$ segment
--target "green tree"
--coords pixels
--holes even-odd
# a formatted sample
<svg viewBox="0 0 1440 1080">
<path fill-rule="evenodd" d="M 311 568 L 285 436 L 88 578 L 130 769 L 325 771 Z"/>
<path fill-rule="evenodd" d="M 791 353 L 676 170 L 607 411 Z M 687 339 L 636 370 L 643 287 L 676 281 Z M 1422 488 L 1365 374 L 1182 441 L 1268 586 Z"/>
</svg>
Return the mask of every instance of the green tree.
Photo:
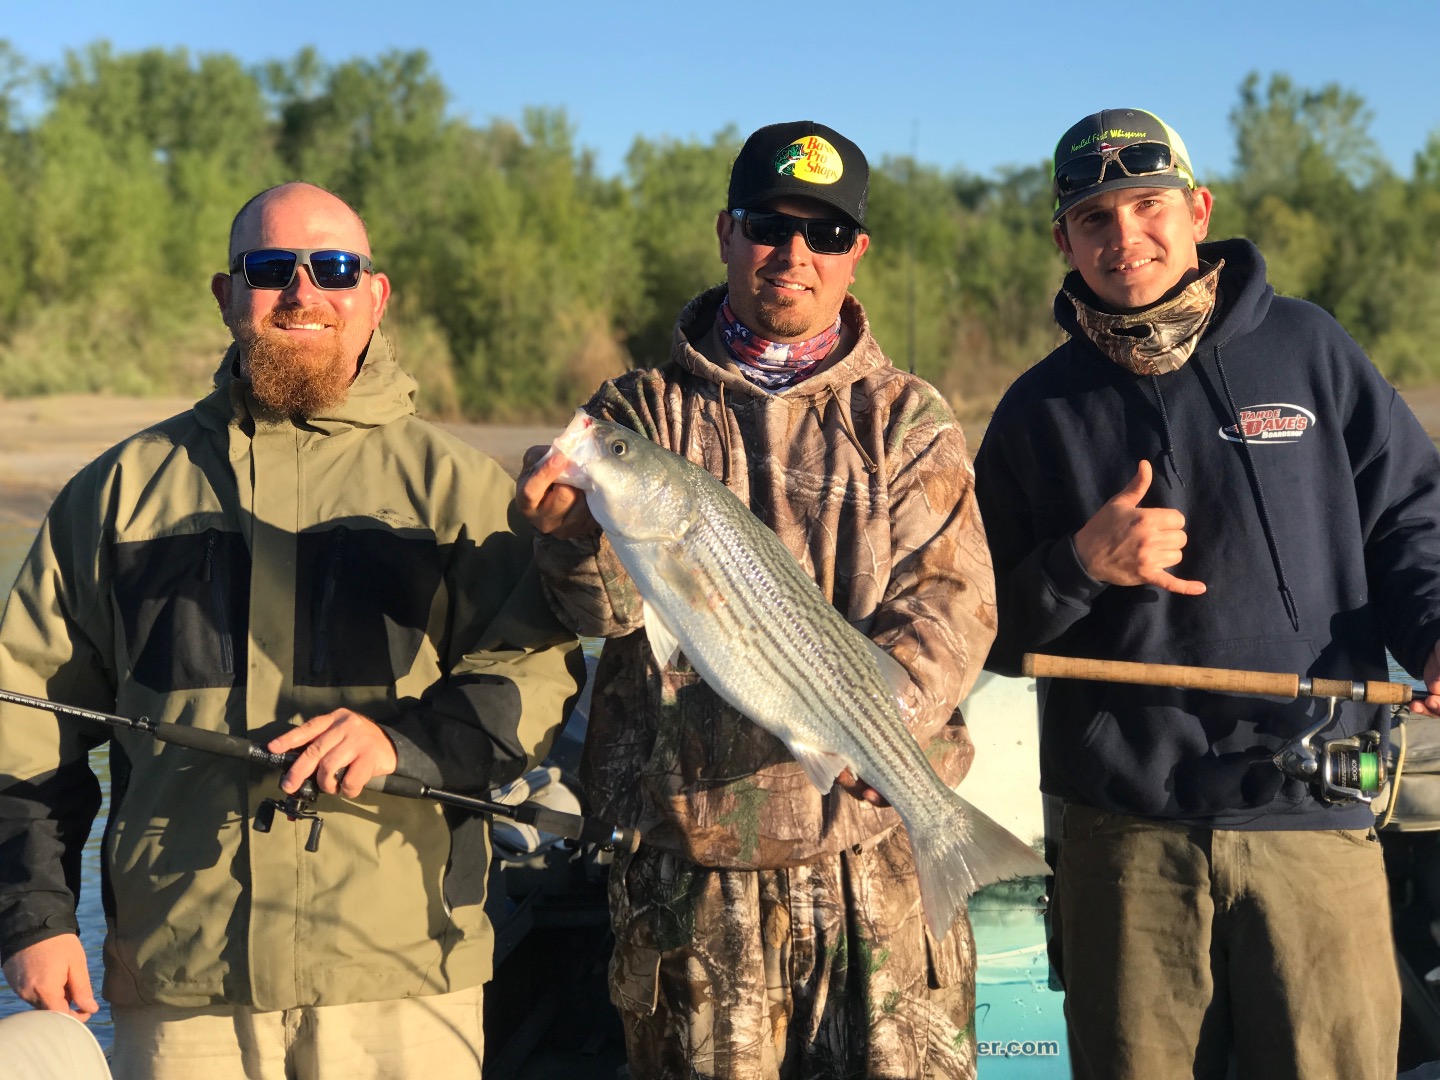
<svg viewBox="0 0 1440 1080">
<path fill-rule="evenodd" d="M 718 258 L 716 215 L 725 208 L 729 170 L 743 139 L 732 125 L 716 133 L 709 142 L 635 139 L 627 156 L 626 167 L 631 207 L 629 219 L 636 249 L 641 296 L 633 318 L 622 326 L 635 361 L 648 366 L 660 363 L 669 353 L 673 323 L 682 306 L 703 289 L 723 279 L 724 269 Z"/>
<path fill-rule="evenodd" d="M 26 303 L 0 363 L 0 378 L 8 388 L 38 390 L 55 388 L 143 390 L 201 383 L 215 362 L 225 339 L 206 286 L 209 273 L 222 266 L 223 251 L 199 238 L 223 233 L 241 192 L 252 191 L 264 166 L 267 121 L 257 85 L 231 57 L 215 56 L 193 59 L 183 50 L 116 54 L 104 42 L 68 56 L 39 77 L 49 109 L 26 135 L 28 184 L 25 199 Z"/>
<path fill-rule="evenodd" d="M 624 369 L 616 328 L 633 319 L 639 303 L 639 275 L 623 184 L 596 176 L 591 158 L 574 150 L 572 129 L 562 112 L 528 110 L 522 131 L 499 122 L 478 136 L 466 180 L 451 193 L 452 227 L 441 250 L 445 252 L 442 272 L 421 286 L 456 358 L 462 402 L 471 415 L 503 419 L 563 415 L 585 397 L 602 376 Z"/>
<path fill-rule="evenodd" d="M 328 64 L 311 48 L 248 70 L 230 55 L 154 49 L 122 53 L 101 42 L 37 69 L 0 40 L 0 271 L 0 393 L 95 389 L 192 392 L 202 387 L 227 340 L 206 284 L 223 267 L 229 222 L 243 201 L 272 183 L 301 178 L 336 191 L 366 218 L 378 263 L 396 285 L 386 329 L 420 382 L 424 408 L 491 419 L 559 419 L 609 374 L 666 357 L 674 315 L 692 295 L 723 277 L 714 230 L 740 134 L 728 126 L 707 140 L 635 139 L 620 176 L 601 176 L 562 110 L 536 110 L 478 127 L 451 112 L 448 92 L 423 51 L 400 51 Z M 1243 82 L 1231 118 L 1237 152 L 1231 173 L 1206 177 L 1217 197 L 1212 236 L 1250 236 L 1264 251 L 1275 288 L 1330 309 L 1393 380 L 1440 379 L 1434 344 L 1440 324 L 1440 132 L 1416 156 L 1408 178 L 1387 167 L 1368 132 L 1370 113 L 1359 96 L 1334 84 L 1307 90 L 1280 73 Z M 981 412 L 1017 373 L 1048 351 L 1059 336 L 1050 308 L 1066 267 L 1051 242 L 1048 168 L 1039 165 L 980 176 L 895 157 L 873 166 L 868 220 L 873 243 L 854 288 L 893 359 L 934 382 L 961 411 Z M 32 117 L 19 108 L 37 88 L 44 107 Z"/>
<path fill-rule="evenodd" d="M 24 226 L 24 204 L 29 188 L 27 140 L 25 133 L 17 128 L 19 121 L 18 97 L 28 88 L 32 78 L 25 62 L 8 41 L 0 38 L 0 252 L 6 253 L 6 258 L 0 258 L 0 340 L 11 331 L 27 291 L 25 268 L 28 262 L 28 236 Z"/>
<path fill-rule="evenodd" d="M 1316 92 L 1299 88 L 1284 74 L 1273 75 L 1261 93 L 1259 74 L 1252 72 L 1240 86 L 1240 101 L 1229 116 L 1236 138 L 1235 181 L 1242 199 L 1250 203 L 1269 193 L 1299 207 L 1312 206 L 1342 193 L 1352 193 L 1367 186 L 1386 170 L 1384 159 L 1368 130 L 1372 116 L 1359 96 L 1331 82 Z"/>
</svg>

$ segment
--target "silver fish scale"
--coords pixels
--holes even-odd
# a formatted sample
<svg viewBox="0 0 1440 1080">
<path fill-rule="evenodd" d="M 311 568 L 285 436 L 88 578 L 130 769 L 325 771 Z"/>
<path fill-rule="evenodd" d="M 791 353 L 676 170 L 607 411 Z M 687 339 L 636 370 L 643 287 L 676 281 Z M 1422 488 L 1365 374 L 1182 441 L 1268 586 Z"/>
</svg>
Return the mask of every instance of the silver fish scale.
<svg viewBox="0 0 1440 1080">
<path fill-rule="evenodd" d="M 706 484 L 696 492 L 696 515 L 681 541 L 687 561 L 704 579 L 706 595 L 724 597 L 724 602 L 698 610 L 682 600 L 666 611 L 684 625 L 672 626 L 694 667 L 713 685 L 728 691 L 744 714 L 779 737 L 837 750 L 863 779 L 889 798 L 906 821 L 935 812 L 951 793 L 935 775 L 899 717 L 893 693 L 861 637 L 825 599 L 777 537 L 737 501 L 713 497 Z M 710 643 L 704 649 L 690 647 L 702 639 Z"/>
</svg>

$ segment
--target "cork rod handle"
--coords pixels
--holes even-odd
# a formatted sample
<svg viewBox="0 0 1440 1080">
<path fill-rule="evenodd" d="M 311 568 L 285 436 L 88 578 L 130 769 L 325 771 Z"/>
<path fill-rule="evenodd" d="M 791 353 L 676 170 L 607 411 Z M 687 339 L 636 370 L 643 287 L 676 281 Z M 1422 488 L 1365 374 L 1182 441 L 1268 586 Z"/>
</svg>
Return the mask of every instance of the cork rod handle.
<svg viewBox="0 0 1440 1080">
<path fill-rule="evenodd" d="M 1027 676 L 1081 679 L 1290 698 L 1305 696 L 1362 700 L 1370 703 L 1405 704 L 1415 697 L 1414 689 L 1406 684 L 1374 681 L 1356 682 L 1328 679 L 1302 680 L 1299 675 L 1228 669 L 1063 657 L 1028 652 L 1022 658 L 1022 672 Z"/>
</svg>

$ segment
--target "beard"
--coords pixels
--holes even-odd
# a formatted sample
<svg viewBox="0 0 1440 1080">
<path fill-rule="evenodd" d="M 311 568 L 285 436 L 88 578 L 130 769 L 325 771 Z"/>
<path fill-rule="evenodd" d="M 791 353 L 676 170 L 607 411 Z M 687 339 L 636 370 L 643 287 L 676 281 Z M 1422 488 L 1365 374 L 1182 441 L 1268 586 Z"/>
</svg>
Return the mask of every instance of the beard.
<svg viewBox="0 0 1440 1080">
<path fill-rule="evenodd" d="M 253 395 L 258 402 L 280 414 L 309 418 L 336 407 L 345 401 L 357 369 L 358 357 L 347 356 L 343 338 L 344 323 L 331 311 L 316 309 L 290 309 L 271 312 L 260 329 L 246 328 L 234 333 L 240 352 L 241 371 L 249 378 Z M 319 322 L 333 328 L 325 342 L 297 342 L 280 327 Z"/>
<path fill-rule="evenodd" d="M 799 308 L 796 302 L 787 298 L 765 299 L 756 299 L 753 318 L 759 324 L 749 329 L 772 341 L 809 337 L 810 326 L 806 316 Z"/>
<path fill-rule="evenodd" d="M 763 302 L 756 308 L 756 320 L 761 324 L 753 330 L 771 340 L 782 340 L 807 336 L 808 325 L 802 315 L 796 311 L 793 304 L 786 302 Z"/>
</svg>

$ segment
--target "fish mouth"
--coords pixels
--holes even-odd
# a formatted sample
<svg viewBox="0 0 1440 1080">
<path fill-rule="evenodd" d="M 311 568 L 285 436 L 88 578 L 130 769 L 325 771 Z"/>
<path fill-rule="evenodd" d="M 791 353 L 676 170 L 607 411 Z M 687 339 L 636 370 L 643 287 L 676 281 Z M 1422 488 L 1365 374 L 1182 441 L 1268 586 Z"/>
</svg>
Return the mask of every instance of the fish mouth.
<svg viewBox="0 0 1440 1080">
<path fill-rule="evenodd" d="M 594 455 L 595 438 L 593 432 L 596 420 L 583 410 L 578 410 L 567 426 L 553 441 L 550 448 L 541 460 L 541 464 L 556 456 L 564 458 L 566 463 L 557 481 L 573 486 L 585 488 L 590 487 L 584 472 L 584 466 Z"/>
<path fill-rule="evenodd" d="M 577 410 L 568 425 L 553 442 L 552 446 L 571 456 L 569 451 L 577 446 L 587 437 L 587 433 L 594 427 L 595 422 L 594 418 L 583 410 Z"/>
</svg>

